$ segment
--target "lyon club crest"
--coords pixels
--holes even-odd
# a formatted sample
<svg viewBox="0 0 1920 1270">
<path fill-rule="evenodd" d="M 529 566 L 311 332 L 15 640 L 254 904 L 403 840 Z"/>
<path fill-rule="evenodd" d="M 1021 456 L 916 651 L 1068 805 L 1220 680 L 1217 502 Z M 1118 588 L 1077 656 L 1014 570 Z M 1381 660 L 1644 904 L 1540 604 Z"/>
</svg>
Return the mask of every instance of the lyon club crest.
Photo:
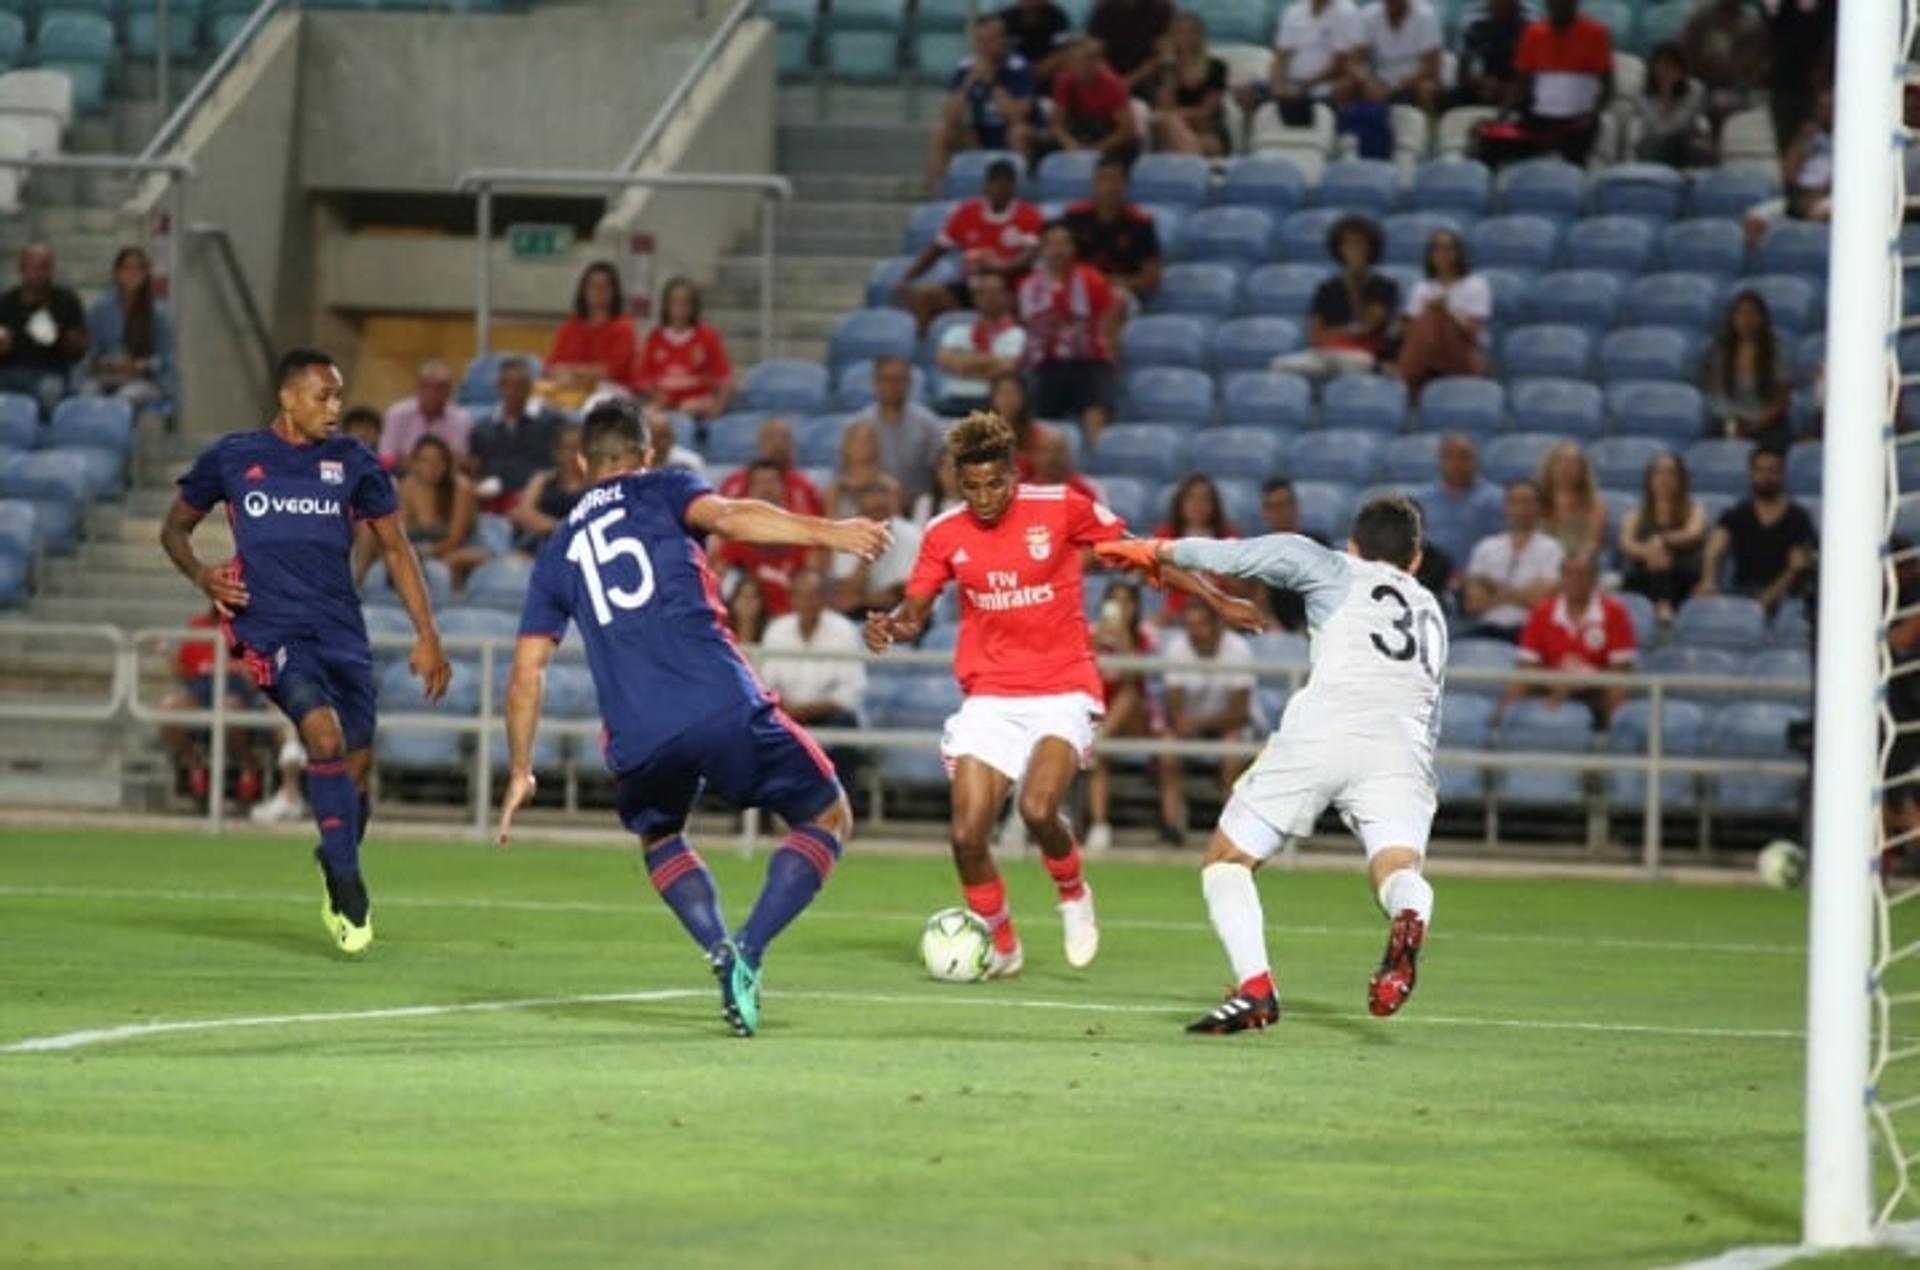
<svg viewBox="0 0 1920 1270">
<path fill-rule="evenodd" d="M 344 483 L 344 467 L 342 461 L 322 460 L 319 463 L 319 474 L 323 483 L 339 485 Z"/>
<path fill-rule="evenodd" d="M 1037 561 L 1045 561 L 1051 555 L 1051 544 L 1049 531 L 1045 525 L 1033 525 L 1026 530 L 1026 541 L 1030 556 Z"/>
</svg>

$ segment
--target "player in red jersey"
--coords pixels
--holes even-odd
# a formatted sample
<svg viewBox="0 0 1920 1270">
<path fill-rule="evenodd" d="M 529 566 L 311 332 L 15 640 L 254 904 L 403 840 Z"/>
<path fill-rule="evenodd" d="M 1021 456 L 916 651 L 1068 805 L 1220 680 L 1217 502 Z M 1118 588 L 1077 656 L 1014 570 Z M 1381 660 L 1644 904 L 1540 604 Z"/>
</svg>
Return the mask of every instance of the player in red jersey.
<svg viewBox="0 0 1920 1270">
<path fill-rule="evenodd" d="M 1068 964 L 1082 968 L 1095 958 L 1099 940 L 1090 890 L 1082 875 L 1081 852 L 1060 809 L 1077 770 L 1086 766 L 1105 699 L 1082 601 L 1082 549 L 1126 536 L 1126 525 L 1105 507 L 1063 486 L 1020 485 L 1015 480 L 1013 431 L 998 415 L 977 412 L 958 423 L 947 438 L 964 503 L 929 522 L 904 600 L 893 612 L 869 615 L 865 641 L 873 653 L 919 636 L 939 594 L 950 580 L 959 585 L 961 621 L 954 668 L 966 701 L 946 723 L 941 750 L 952 780 L 951 845 L 968 906 L 994 930 L 991 978 L 1018 974 L 1024 958 L 988 843 L 999 811 L 1013 785 L 1020 785 L 1019 812 L 1059 892 Z M 1234 625 L 1258 628 L 1259 614 L 1248 602 L 1228 598 L 1191 576 L 1172 569 L 1166 582 L 1203 598 Z"/>
</svg>

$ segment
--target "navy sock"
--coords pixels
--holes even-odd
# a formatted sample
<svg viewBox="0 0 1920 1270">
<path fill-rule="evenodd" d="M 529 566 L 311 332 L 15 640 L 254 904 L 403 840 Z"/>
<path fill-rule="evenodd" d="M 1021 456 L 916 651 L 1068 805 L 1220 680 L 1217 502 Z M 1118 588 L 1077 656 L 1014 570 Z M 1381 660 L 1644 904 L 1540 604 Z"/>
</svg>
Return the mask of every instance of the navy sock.
<svg viewBox="0 0 1920 1270">
<path fill-rule="evenodd" d="M 646 851 L 644 857 L 653 885 L 701 949 L 708 952 L 726 940 L 726 929 L 713 879 L 702 860 L 682 835 L 675 835 Z"/>
<path fill-rule="evenodd" d="M 839 839 L 818 825 L 804 825 L 793 828 L 769 859 L 766 883 L 750 915 L 735 939 L 749 961 L 757 966 L 770 942 L 806 908 L 825 883 L 842 851 Z"/>
<path fill-rule="evenodd" d="M 321 837 L 320 853 L 326 871 L 338 880 L 358 877 L 359 794 L 343 759 L 309 761 L 307 768 L 308 796 Z"/>
<path fill-rule="evenodd" d="M 358 805 L 359 814 L 357 822 L 356 839 L 356 847 L 363 843 L 372 814 L 372 798 L 370 792 L 363 792 L 359 794 Z"/>
</svg>

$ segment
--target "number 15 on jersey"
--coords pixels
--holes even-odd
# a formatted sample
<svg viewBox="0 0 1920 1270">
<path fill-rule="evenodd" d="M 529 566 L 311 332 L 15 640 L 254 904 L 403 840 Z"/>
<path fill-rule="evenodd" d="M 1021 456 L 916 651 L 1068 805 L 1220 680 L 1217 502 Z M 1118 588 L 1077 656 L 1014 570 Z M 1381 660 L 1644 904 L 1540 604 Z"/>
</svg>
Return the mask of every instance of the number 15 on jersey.
<svg viewBox="0 0 1920 1270">
<path fill-rule="evenodd" d="M 615 508 L 595 518 L 569 544 L 566 555 L 581 570 L 597 622 L 604 627 L 614 619 L 614 609 L 635 610 L 645 605 L 652 597 L 655 587 L 654 571 L 642 541 L 632 537 L 608 538 L 607 529 L 626 517 L 625 508 Z M 638 587 L 609 586 L 602 572 L 624 556 L 631 556 L 639 569 Z"/>
</svg>

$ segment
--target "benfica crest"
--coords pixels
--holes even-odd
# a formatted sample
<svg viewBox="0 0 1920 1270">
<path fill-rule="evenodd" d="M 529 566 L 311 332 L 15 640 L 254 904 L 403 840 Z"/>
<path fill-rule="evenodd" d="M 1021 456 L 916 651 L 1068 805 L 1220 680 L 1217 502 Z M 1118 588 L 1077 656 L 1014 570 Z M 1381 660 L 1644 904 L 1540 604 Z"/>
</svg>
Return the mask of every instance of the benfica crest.
<svg viewBox="0 0 1920 1270">
<path fill-rule="evenodd" d="M 1051 544 L 1049 531 L 1045 525 L 1033 525 L 1026 530 L 1026 540 L 1030 556 L 1037 561 L 1047 560 L 1051 553 Z"/>
</svg>

